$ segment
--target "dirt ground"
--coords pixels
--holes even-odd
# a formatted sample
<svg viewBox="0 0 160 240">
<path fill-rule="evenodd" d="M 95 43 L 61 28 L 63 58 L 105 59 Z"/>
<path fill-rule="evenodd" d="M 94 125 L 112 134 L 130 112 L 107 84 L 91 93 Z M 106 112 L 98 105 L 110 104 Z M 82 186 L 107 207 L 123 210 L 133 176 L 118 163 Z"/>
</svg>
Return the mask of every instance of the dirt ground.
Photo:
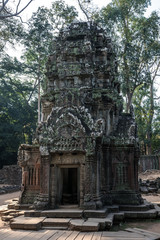
<svg viewBox="0 0 160 240">
<path fill-rule="evenodd" d="M 146 170 L 145 172 L 139 173 L 138 177 L 140 178 L 138 179 L 147 180 L 154 180 L 159 177 L 160 179 L 160 170 L 158 170 L 154 169 L 156 170 Z"/>
<path fill-rule="evenodd" d="M 156 220 L 150 220 L 131 222 L 124 222 L 117 226 L 114 226 L 112 230 L 114 231 L 117 230 L 121 230 L 132 227 L 141 228 L 150 231 L 158 233 L 160 233 L 160 219 Z M 156 178 L 160 177 L 160 170 L 149 170 L 147 171 L 139 174 L 139 178 L 140 178 L 143 180 L 147 180 L 147 179 L 151 180 L 155 180 Z M 2 205 L 5 205 L 9 203 L 14 198 L 18 198 L 20 194 L 20 192 L 16 192 L 12 193 L 0 195 L 0 208 L 2 208 Z M 145 195 L 142 195 L 143 198 L 150 202 L 157 203 L 159 202 L 160 204 L 160 194 L 149 194 Z M 8 228 L 8 223 L 6 222 L 1 221 L 1 218 L 0 220 L 0 229 L 4 228 Z"/>
<path fill-rule="evenodd" d="M 12 199 L 17 198 L 20 196 L 20 191 L 16 192 L 10 193 L 0 195 L 0 207 L 2 205 L 6 205 L 10 203 L 12 200 Z"/>
</svg>

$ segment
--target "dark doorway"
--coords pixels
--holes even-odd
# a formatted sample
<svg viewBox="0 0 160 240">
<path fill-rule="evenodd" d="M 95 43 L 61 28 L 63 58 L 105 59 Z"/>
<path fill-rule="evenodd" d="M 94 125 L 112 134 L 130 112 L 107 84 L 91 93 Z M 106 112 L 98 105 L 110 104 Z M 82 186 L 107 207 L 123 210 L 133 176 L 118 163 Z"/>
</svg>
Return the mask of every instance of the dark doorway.
<svg viewBox="0 0 160 240">
<path fill-rule="evenodd" d="M 78 169 L 76 168 L 63 168 L 61 169 L 62 171 L 63 186 L 62 189 L 62 203 L 63 205 L 68 204 L 78 204 L 78 193 L 77 195 L 78 189 Z"/>
</svg>

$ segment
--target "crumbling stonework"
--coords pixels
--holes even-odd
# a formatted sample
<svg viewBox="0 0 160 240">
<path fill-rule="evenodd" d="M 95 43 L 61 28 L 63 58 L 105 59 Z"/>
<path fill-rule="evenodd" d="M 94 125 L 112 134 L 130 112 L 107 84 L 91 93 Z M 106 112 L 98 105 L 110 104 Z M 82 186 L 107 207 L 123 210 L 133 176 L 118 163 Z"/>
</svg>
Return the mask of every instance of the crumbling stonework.
<svg viewBox="0 0 160 240">
<path fill-rule="evenodd" d="M 23 190 L 21 199 L 21 203 L 29 203 L 34 204 L 36 208 L 56 208 L 63 204 L 78 204 L 80 208 L 89 209 L 97 209 L 109 204 L 141 204 L 141 198 L 138 192 L 138 165 L 139 151 L 137 138 L 136 127 L 133 110 L 128 114 L 122 113 L 122 98 L 120 95 L 120 83 L 116 80 L 117 72 L 117 65 L 115 55 L 113 52 L 111 39 L 105 35 L 103 30 L 98 28 L 94 23 L 72 23 L 69 27 L 62 30 L 57 39 L 53 44 L 53 50 L 48 60 L 47 67 L 47 76 L 48 80 L 46 93 L 42 97 L 42 106 L 43 118 L 37 129 L 36 138 L 33 145 L 21 145 L 19 149 L 19 155 L 18 160 L 23 172 Z"/>
<path fill-rule="evenodd" d="M 19 185 L 20 187 L 22 178 L 22 173 L 21 168 L 17 165 L 6 165 L 1 169 L 0 170 L 0 184 L 17 185 Z"/>
</svg>

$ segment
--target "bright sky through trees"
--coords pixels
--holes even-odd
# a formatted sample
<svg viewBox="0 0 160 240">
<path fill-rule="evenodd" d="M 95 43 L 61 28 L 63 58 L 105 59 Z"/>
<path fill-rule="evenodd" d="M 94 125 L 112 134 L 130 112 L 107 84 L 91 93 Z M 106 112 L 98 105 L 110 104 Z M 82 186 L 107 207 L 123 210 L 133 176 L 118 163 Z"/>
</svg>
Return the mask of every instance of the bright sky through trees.
<svg viewBox="0 0 160 240">
<path fill-rule="evenodd" d="M 33 3 L 30 4 L 23 14 L 20 15 L 26 19 L 24 20 L 26 20 L 31 17 L 32 13 L 33 12 L 37 11 L 37 8 L 41 6 L 49 7 L 53 1 L 49 0 L 34 0 Z M 149 15 L 152 11 L 156 10 L 160 11 L 160 0 L 151 0 L 152 5 L 148 8 L 147 12 Z M 100 8 L 107 5 L 107 4 L 111 2 L 111 0 L 93 0 L 94 3 Z M 66 3 L 73 6 L 78 7 L 78 5 L 77 0 L 65 0 Z"/>
</svg>

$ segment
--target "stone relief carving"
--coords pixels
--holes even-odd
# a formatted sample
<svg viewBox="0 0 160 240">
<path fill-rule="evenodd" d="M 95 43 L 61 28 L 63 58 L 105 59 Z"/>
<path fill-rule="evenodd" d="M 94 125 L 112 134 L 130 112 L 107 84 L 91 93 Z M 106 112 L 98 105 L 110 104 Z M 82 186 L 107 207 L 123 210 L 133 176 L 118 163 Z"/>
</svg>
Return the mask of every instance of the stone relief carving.
<svg viewBox="0 0 160 240">
<path fill-rule="evenodd" d="M 86 141 L 85 138 L 92 137 L 94 138 L 102 136 L 104 131 L 104 126 L 105 124 L 103 119 L 99 119 L 95 121 L 93 119 L 87 108 L 83 107 L 77 107 L 67 108 L 63 107 L 57 108 L 53 108 L 51 113 L 48 117 L 47 121 L 44 123 L 39 125 L 37 132 L 38 132 L 38 138 L 40 145 L 40 152 L 47 156 L 49 150 L 47 145 L 50 145 L 52 150 L 59 151 L 70 150 L 68 151 L 75 150 L 86 150 L 86 146 L 90 148 L 91 144 L 84 146 Z M 92 145 L 94 149 L 94 144 L 92 144 Z M 61 136 L 61 138 L 58 137 Z"/>
</svg>

